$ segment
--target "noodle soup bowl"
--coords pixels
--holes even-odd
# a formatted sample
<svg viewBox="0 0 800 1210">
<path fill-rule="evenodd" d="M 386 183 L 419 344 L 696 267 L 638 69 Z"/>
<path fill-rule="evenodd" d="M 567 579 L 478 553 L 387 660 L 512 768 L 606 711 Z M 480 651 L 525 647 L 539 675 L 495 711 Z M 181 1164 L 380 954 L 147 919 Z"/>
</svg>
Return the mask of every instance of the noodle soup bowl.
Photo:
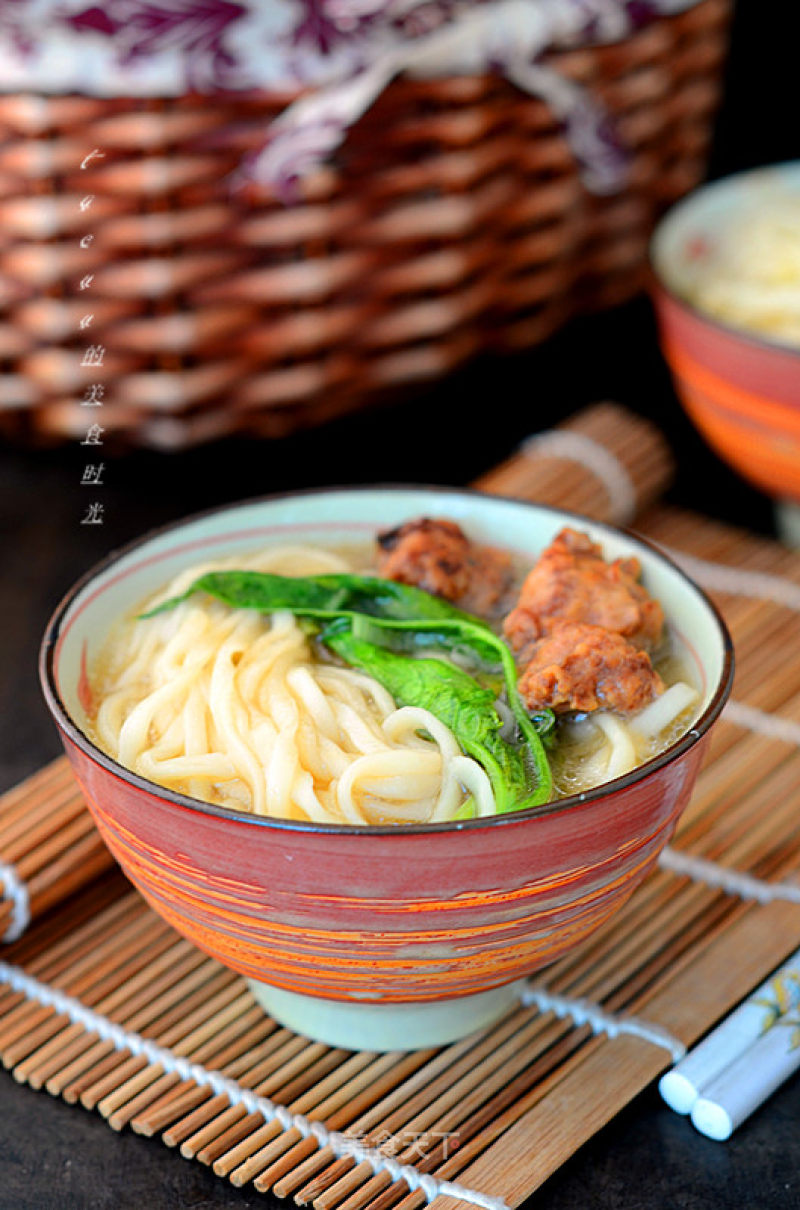
<svg viewBox="0 0 800 1210">
<path fill-rule="evenodd" d="M 58 607 L 44 639 L 41 662 L 44 691 L 74 771 L 103 838 L 125 872 L 155 911 L 203 950 L 248 978 L 261 1003 L 281 1022 L 328 1043 L 374 1050 L 443 1044 L 493 1021 L 518 1000 L 525 979 L 578 945 L 618 910 L 655 864 L 690 796 L 705 739 L 728 694 L 732 671 L 731 645 L 720 617 L 698 588 L 656 550 L 632 536 L 563 512 L 469 492 L 421 488 L 337 489 L 271 498 L 221 509 L 154 533 L 106 560 L 81 580 Z M 353 543 L 417 515 L 453 518 L 475 539 L 518 551 L 530 564 L 564 524 L 579 526 L 601 543 L 606 557 L 638 556 L 647 588 L 660 600 L 701 695 L 697 715 L 688 732 L 643 766 L 596 789 L 521 812 L 449 823 L 396 826 L 316 824 L 257 816 L 205 803 L 153 784 L 118 764 L 88 739 L 91 692 L 87 672 L 112 624 L 179 572 L 199 562 L 276 542 Z"/>
<path fill-rule="evenodd" d="M 800 347 L 728 323 L 700 309 L 693 301 L 699 275 L 713 274 L 715 248 L 725 244 L 727 231 L 742 213 L 754 212 L 761 202 L 783 194 L 800 200 L 800 161 L 741 173 L 699 188 L 671 209 L 658 226 L 652 242 L 653 300 L 659 327 L 662 350 L 671 371 L 679 398 L 690 418 L 714 451 L 745 479 L 780 502 L 786 501 L 787 520 L 800 526 Z M 791 263 L 791 248 L 787 246 L 787 261 Z"/>
</svg>

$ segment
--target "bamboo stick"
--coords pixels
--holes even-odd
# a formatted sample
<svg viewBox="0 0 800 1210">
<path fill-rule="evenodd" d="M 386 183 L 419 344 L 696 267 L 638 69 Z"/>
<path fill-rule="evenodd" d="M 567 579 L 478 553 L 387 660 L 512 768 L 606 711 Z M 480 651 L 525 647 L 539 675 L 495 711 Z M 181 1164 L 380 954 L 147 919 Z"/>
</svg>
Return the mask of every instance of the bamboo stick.
<svg viewBox="0 0 800 1210">
<path fill-rule="evenodd" d="M 3 794 L 2 799 L 3 807 L 0 816 L 0 837 L 7 823 L 11 825 L 16 820 L 29 817 L 32 805 L 41 804 L 41 810 L 45 812 L 51 799 L 56 800 L 65 792 L 77 795 L 74 781 L 66 757 L 59 757 L 31 775 Z"/>
<path fill-rule="evenodd" d="M 131 1127 L 137 1133 L 150 1137 L 162 1130 L 171 1122 L 190 1112 L 207 1097 L 208 1093 L 205 1088 L 184 1083 L 175 1074 L 168 1074 L 153 1087 L 158 1094 L 155 1100 L 149 1103 L 144 1116 L 140 1110 L 131 1120 Z"/>
<path fill-rule="evenodd" d="M 346 1107 L 334 1113 L 331 1119 L 332 1128 L 339 1129 L 350 1124 L 367 1108 L 391 1095 L 398 1089 L 407 1087 L 417 1073 L 425 1069 L 433 1058 L 431 1049 L 394 1055 L 394 1062 L 390 1064 L 380 1059 L 370 1071 L 370 1081 L 352 1089 Z M 235 1162 L 236 1167 L 232 1169 L 228 1163 L 228 1157 L 220 1157 L 225 1159 L 232 1183 L 238 1186 L 244 1184 L 265 1167 L 264 1155 L 276 1132 L 269 1123 L 255 1132 L 246 1148 L 243 1143 L 234 1149 L 229 1162 Z M 319 1153 L 323 1164 L 333 1158 L 329 1148 L 325 1148 Z"/>
<path fill-rule="evenodd" d="M 230 1052 L 238 1054 L 242 1046 L 248 1045 L 251 1035 L 261 1036 L 271 1028 L 271 1022 L 265 1021 L 263 1011 L 250 1010 L 220 1029 L 218 1036 L 214 1040 L 215 1045 L 202 1047 L 192 1053 L 193 1061 L 207 1065 L 216 1070 L 225 1067 L 225 1055 Z M 125 1126 L 143 1109 L 153 1102 L 154 1096 L 161 1096 L 161 1089 L 154 1088 L 152 1080 L 147 1088 L 111 1114 L 109 1122 L 113 1129 L 120 1130 Z"/>
<path fill-rule="evenodd" d="M 90 882 L 113 864 L 113 860 L 95 830 L 65 758 L 60 758 L 0 798 L 0 861 L 17 866 L 19 876 L 29 883 L 29 902 L 32 916 L 39 915 L 55 902 Z M 0 937 L 6 932 L 11 920 L 11 904 L 3 898 L 4 884 L 0 876 Z"/>
<path fill-rule="evenodd" d="M 156 1088 L 157 1095 L 153 1101 L 131 1119 L 131 1126 L 137 1132 L 149 1136 L 173 1123 L 180 1123 L 185 1113 L 195 1110 L 203 1101 L 208 1102 L 211 1096 L 209 1089 L 196 1089 L 186 1101 L 189 1110 L 184 1108 L 184 1088 L 174 1076 L 164 1077 L 163 1088 Z M 230 1064 L 227 1073 L 232 1078 L 239 1080 L 294 1037 L 288 1029 L 276 1028 L 270 1018 L 264 1018 L 271 1030 L 259 1045 L 240 1056 Z"/>
<path fill-rule="evenodd" d="M 269 1053 L 247 1074 L 252 1087 L 262 1079 L 266 1080 L 277 1071 L 281 1071 L 284 1066 L 303 1054 L 309 1044 L 307 1039 L 294 1035 L 290 1031 L 286 1031 L 286 1037 L 281 1039 L 280 1045 Z M 209 1091 L 206 1099 L 209 1106 L 201 1105 L 185 1119 L 175 1122 L 163 1136 L 165 1142 L 171 1146 L 178 1146 L 215 1113 L 219 1105 L 223 1104 L 223 1098 L 213 1098 Z"/>
<path fill-rule="evenodd" d="M 305 1066 L 302 1078 L 291 1079 L 281 1085 L 275 1096 L 282 1104 L 291 1105 L 301 1093 L 316 1085 L 345 1063 L 352 1052 L 339 1049 L 322 1048 L 316 1060 Z M 242 1114 L 243 1107 L 235 1106 L 228 1108 L 216 1118 L 184 1143 L 181 1148 L 182 1154 L 188 1158 L 195 1156 L 203 1163 L 210 1164 L 220 1153 L 218 1140 Z M 262 1086 L 256 1086 L 256 1092 L 264 1094 Z"/>
<path fill-rule="evenodd" d="M 403 1125 L 409 1116 L 421 1109 L 429 1099 L 446 1090 L 454 1079 L 458 1079 L 497 1047 L 501 1046 L 527 1022 L 528 1016 L 521 1008 L 506 1016 L 485 1035 L 471 1036 L 451 1045 L 441 1052 L 401 1086 L 379 1101 L 348 1125 L 348 1132 L 368 1142 L 375 1141 L 378 1131 L 391 1134 Z M 333 1184 L 348 1173 L 354 1165 L 351 1159 L 337 1159 L 328 1151 L 331 1161 L 330 1168 L 315 1177 L 309 1186 L 302 1190 L 303 1201 L 315 1201 Z"/>
<path fill-rule="evenodd" d="M 77 949 L 70 953 L 71 947 L 61 962 L 42 964 L 44 968 L 40 977 L 48 979 L 73 995 L 79 995 L 88 987 L 97 963 L 114 957 L 121 943 L 130 942 L 131 937 L 142 932 L 149 936 L 163 931 L 152 916 L 147 914 L 145 904 L 137 904 L 130 918 L 120 925 L 118 935 L 99 940 L 92 929 Z M 52 1010 L 26 1004 L 6 1015 L 0 1027 L 0 1048 L 5 1048 L 25 1034 L 26 1022 L 42 1014 L 53 1016 Z M 117 913 L 111 913 L 116 923 Z M 38 974 L 34 964 L 33 973 Z"/>
<path fill-rule="evenodd" d="M 497 1069 L 486 1083 L 468 1089 L 468 1096 L 447 1106 L 441 1102 L 430 1106 L 424 1116 L 409 1124 L 399 1136 L 400 1143 L 406 1139 L 406 1145 L 397 1149 L 400 1162 L 412 1164 L 426 1172 L 435 1168 L 450 1139 L 456 1136 L 458 1147 L 476 1131 L 484 1120 L 489 1121 L 524 1089 L 540 1084 L 544 1077 L 557 1068 L 571 1049 L 582 1044 L 589 1031 L 571 1031 L 566 1023 L 553 1020 L 551 1014 L 538 1014 L 529 1009 L 529 1034 L 533 1044 L 527 1047 L 521 1043 L 518 1055 Z M 315 1200 L 315 1206 L 332 1205 L 347 1194 L 345 1204 L 366 1204 L 374 1195 L 381 1194 L 391 1182 L 384 1173 L 373 1176 L 368 1165 L 360 1165 Z M 266 1173 L 256 1181 L 256 1187 L 263 1191 L 266 1187 Z"/>
<path fill-rule="evenodd" d="M 146 1032 L 153 1021 L 163 1017 L 170 1008 L 179 1012 L 185 1010 L 187 997 L 193 992 L 200 998 L 206 993 L 201 989 L 208 987 L 209 981 L 217 969 L 207 958 L 191 948 L 193 961 L 188 962 L 185 975 L 181 965 L 176 966 L 174 981 L 163 988 L 164 980 L 156 980 L 152 998 L 143 1002 L 141 996 L 135 996 L 129 1014 L 121 1017 L 121 1024 L 135 1032 Z M 113 1068 L 122 1063 L 123 1058 L 109 1042 L 97 1042 L 82 1056 L 56 1077 L 52 1077 L 47 1084 L 49 1091 L 60 1091 L 66 1100 L 73 1102 L 96 1081 L 108 1075 Z"/>
<path fill-rule="evenodd" d="M 243 1106 L 230 1106 L 227 1096 L 222 1095 L 213 1097 L 173 1128 L 171 1137 L 185 1136 L 179 1150 L 187 1158 L 193 1158 L 198 1151 L 211 1142 L 233 1121 L 247 1113 Z M 275 1087 L 299 1070 L 305 1070 L 312 1081 L 320 1063 L 334 1066 L 338 1063 L 342 1053 L 329 1051 L 320 1044 L 311 1044 L 305 1039 L 291 1038 L 291 1046 L 284 1045 L 280 1050 L 279 1064 L 272 1076 L 260 1082 L 255 1079 L 252 1071 L 240 1076 L 237 1081 L 243 1086 L 268 1096 L 266 1089 L 270 1086 Z"/>
<path fill-rule="evenodd" d="M 182 1028 L 180 1038 L 169 1047 L 179 1056 L 191 1057 L 196 1049 L 218 1030 L 225 1026 L 248 1005 L 248 994 L 241 991 L 239 981 L 233 981 L 194 1016 L 193 1027 L 189 1033 L 184 1034 Z M 125 1082 L 109 1091 L 97 1101 L 97 1108 L 103 1116 L 108 1117 L 142 1091 L 146 1084 L 162 1073 L 161 1067 L 157 1065 L 148 1066 L 145 1061 L 145 1070 L 133 1069 L 129 1078 Z"/>
<path fill-rule="evenodd" d="M 351 1102 L 352 1098 L 370 1084 L 382 1071 L 396 1063 L 399 1057 L 398 1051 L 378 1056 L 366 1051 L 354 1053 L 327 1076 L 288 1104 L 292 1112 L 315 1116 L 330 1122 L 333 1129 L 339 1129 L 334 1123 L 334 1115 Z M 226 1131 L 216 1139 L 216 1156 L 211 1158 L 216 1175 L 226 1175 L 254 1150 L 243 1152 L 240 1148 L 242 1142 L 254 1133 L 252 1129 L 235 1139 Z M 266 1145 L 283 1134 L 285 1148 L 302 1140 L 297 1130 L 283 1131 L 279 1123 L 274 1121 L 263 1125 L 261 1144 Z"/>
<path fill-rule="evenodd" d="M 113 875 L 91 888 L 90 894 L 67 902 L 63 912 L 51 915 L 36 928 L 8 947 L 4 954 L 8 961 L 20 963 L 38 977 L 52 981 L 56 980 L 71 955 L 86 952 L 95 944 L 95 938 L 114 928 L 117 920 L 144 908 L 138 896 L 131 894 L 129 885 L 119 876 Z"/>
<path fill-rule="evenodd" d="M 229 997 L 236 994 L 235 979 L 231 972 L 217 968 L 209 980 L 188 996 L 183 1002 L 179 1002 L 165 1015 L 168 1022 L 173 1023 L 170 1029 L 159 1035 L 162 1044 L 167 1045 L 181 1037 L 184 1030 L 191 1028 L 191 1023 L 204 1018 L 206 1005 L 217 1006 L 220 989 L 227 989 Z M 87 1109 L 92 1109 L 106 1096 L 121 1086 L 129 1071 L 132 1076 L 138 1071 L 139 1065 L 129 1058 L 125 1052 L 117 1052 L 112 1056 L 119 1071 L 112 1066 L 106 1074 L 106 1064 L 101 1062 L 102 1073 L 93 1079 L 95 1073 L 89 1072 L 80 1082 L 79 1100 Z M 181 1021 L 186 1013 L 186 1025 Z M 156 1031 L 148 1031 L 153 1035 Z"/>
<path fill-rule="evenodd" d="M 59 775 L 59 783 L 46 794 L 26 796 L 20 800 L 4 800 L 2 813 L 0 817 L 0 843 L 5 861 L 16 861 L 44 840 L 48 840 L 66 824 L 77 818 L 89 819 L 83 801 L 71 777 L 68 783 L 60 784 L 62 772 L 68 772 L 66 765 L 63 770 L 59 767 L 55 770 Z M 55 766 L 62 766 L 62 761 L 55 761 Z"/>
</svg>

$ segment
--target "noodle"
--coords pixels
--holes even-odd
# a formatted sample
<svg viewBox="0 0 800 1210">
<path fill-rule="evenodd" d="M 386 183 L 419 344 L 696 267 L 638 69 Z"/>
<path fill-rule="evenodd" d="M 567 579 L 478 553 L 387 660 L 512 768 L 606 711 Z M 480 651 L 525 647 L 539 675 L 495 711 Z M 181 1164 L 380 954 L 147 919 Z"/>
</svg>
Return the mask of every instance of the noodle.
<svg viewBox="0 0 800 1210">
<path fill-rule="evenodd" d="M 675 724 L 676 720 L 695 704 L 698 694 L 687 682 L 679 681 L 669 687 L 657 698 L 630 720 L 630 727 L 641 737 L 652 740 Z"/>
<path fill-rule="evenodd" d="M 477 814 L 492 814 L 495 806 L 487 775 L 477 762 L 463 755 L 450 730 L 425 709 L 398 708 L 384 687 L 362 672 L 321 662 L 304 630 L 292 614 L 283 610 L 266 617 L 252 610 L 233 611 L 215 601 L 201 607 L 187 600 L 169 612 L 128 621 L 110 639 L 96 672 L 99 705 L 92 725 L 99 744 L 124 765 L 148 779 L 199 799 L 267 816 L 327 823 L 371 824 L 443 821 L 453 818 L 471 795 Z M 348 570 L 347 561 L 331 552 L 307 547 L 282 547 L 246 558 L 238 557 L 193 567 L 177 575 L 146 607 L 185 591 L 200 573 L 232 567 L 299 575 Z"/>
<path fill-rule="evenodd" d="M 604 774 L 606 780 L 621 776 L 634 768 L 637 763 L 637 756 L 629 729 L 617 718 L 606 712 L 600 712 L 595 717 L 596 723 L 609 741 L 609 749 Z"/>
<path fill-rule="evenodd" d="M 699 696 L 696 690 L 684 680 L 675 682 L 637 714 L 624 719 L 607 711 L 598 711 L 574 720 L 564 720 L 560 725 L 561 750 L 555 749 L 557 789 L 563 794 L 582 792 L 629 772 L 663 749 L 685 729 Z"/>
</svg>

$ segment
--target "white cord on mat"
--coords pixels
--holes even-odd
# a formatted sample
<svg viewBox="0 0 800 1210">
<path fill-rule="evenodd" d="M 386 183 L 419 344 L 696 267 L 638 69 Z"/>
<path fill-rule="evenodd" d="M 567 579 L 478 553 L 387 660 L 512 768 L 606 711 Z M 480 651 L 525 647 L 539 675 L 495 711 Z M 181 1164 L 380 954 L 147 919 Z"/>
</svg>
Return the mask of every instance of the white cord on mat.
<svg viewBox="0 0 800 1210">
<path fill-rule="evenodd" d="M 550 430 L 533 436 L 524 441 L 520 449 L 523 454 L 541 454 L 576 462 L 585 467 L 599 479 L 608 494 L 612 523 L 619 525 L 629 525 L 637 513 L 637 499 L 635 487 L 629 474 L 622 462 L 600 443 L 583 434 L 566 430 Z"/>
<path fill-rule="evenodd" d="M 800 613 L 800 585 L 791 580 L 772 574 L 745 570 L 700 559 L 660 543 L 662 550 L 704 589 L 770 601 Z"/>
<path fill-rule="evenodd" d="M 659 864 L 662 868 L 679 875 L 684 875 L 695 881 L 720 889 L 731 895 L 765 904 L 778 901 L 785 901 L 800 904 L 800 885 L 784 882 L 770 882 L 708 860 L 685 853 L 668 846 L 660 853 Z"/>
<path fill-rule="evenodd" d="M 771 714 L 735 700 L 730 700 L 725 707 L 723 717 L 735 724 L 771 739 L 776 739 L 800 747 L 800 722 L 795 720 Z"/>
<path fill-rule="evenodd" d="M 13 865 L 0 862 L 0 882 L 2 886 L 0 901 L 7 900 L 11 902 L 12 908 L 11 920 L 0 941 L 11 943 L 18 939 L 30 924 L 30 912 L 29 895 L 27 885 Z"/>
<path fill-rule="evenodd" d="M 721 890 L 746 900 L 753 900 L 763 904 L 778 901 L 786 901 L 800 904 L 800 885 L 786 882 L 771 882 L 709 860 L 667 846 L 659 856 L 659 865 L 664 869 Z M 800 746 L 800 722 L 773 715 L 738 701 L 730 700 L 725 707 L 723 717 L 737 725 L 769 738 Z"/>
<path fill-rule="evenodd" d="M 117 1050 L 126 1049 L 186 1081 L 191 1081 L 229 1099 L 232 1104 L 241 1104 L 248 1113 L 260 1113 L 267 1121 L 276 1120 L 284 1130 L 295 1129 L 305 1138 L 313 1136 L 321 1147 L 329 1147 L 337 1157 L 346 1157 L 369 1164 L 374 1173 L 387 1172 L 393 1181 L 403 1180 L 412 1192 L 418 1188 L 429 1201 L 440 1195 L 456 1198 L 487 1210 L 510 1210 L 505 1202 L 467 1187 L 423 1173 L 413 1166 L 403 1164 L 354 1138 L 327 1128 L 322 1122 L 314 1121 L 246 1088 L 218 1071 L 210 1070 L 136 1033 L 129 1031 L 60 990 L 29 975 L 20 968 L 0 961 L 0 981 L 45 1006 L 53 1008 L 104 1041 L 110 1041 Z"/>
<path fill-rule="evenodd" d="M 671 1055 L 674 1062 L 678 1062 L 686 1053 L 685 1045 L 666 1030 L 632 1016 L 615 1014 L 605 1011 L 600 1005 L 586 999 L 565 997 L 549 991 L 539 984 L 531 983 L 522 988 L 521 1001 L 526 1006 L 536 1005 L 542 1012 L 551 1011 L 559 1018 L 570 1017 L 578 1025 L 589 1024 L 594 1034 L 605 1034 L 611 1038 L 623 1035 L 634 1036 L 667 1050 Z"/>
</svg>

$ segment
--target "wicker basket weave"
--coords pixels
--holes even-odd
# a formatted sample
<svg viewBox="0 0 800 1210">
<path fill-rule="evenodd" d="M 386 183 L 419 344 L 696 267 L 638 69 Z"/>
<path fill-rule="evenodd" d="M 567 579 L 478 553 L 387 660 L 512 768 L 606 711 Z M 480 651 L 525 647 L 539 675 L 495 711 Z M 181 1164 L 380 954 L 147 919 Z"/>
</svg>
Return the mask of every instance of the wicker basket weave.
<svg viewBox="0 0 800 1210">
<path fill-rule="evenodd" d="M 13 95 L 0 98 L 0 423 L 6 435 L 32 442 L 75 439 L 97 415 L 81 405 L 88 383 L 105 383 L 103 427 L 128 443 L 175 449 L 241 431 L 275 438 L 334 416 L 387 390 L 443 374 L 481 349 L 516 349 L 538 343 L 574 313 L 619 302 L 641 287 L 647 236 L 663 209 L 702 178 L 730 17 L 728 0 L 704 0 L 677 16 L 659 19 L 620 43 L 552 54 L 547 61 L 604 101 L 633 157 L 630 185 L 623 194 L 596 198 L 585 191 L 563 133 L 545 104 L 494 76 L 395 82 L 351 132 L 335 164 L 309 178 L 298 201 L 288 207 L 254 187 L 235 194 L 226 180 L 290 98 L 272 94 L 154 101 Z M 81 366 L 88 336 L 105 350 L 102 367 Z M 95 147 L 105 155 L 80 172 L 81 160 Z M 80 292 L 80 279 L 92 273 L 91 291 Z M 78 205 L 89 192 L 95 196 L 90 211 Z M 89 311 L 91 328 L 78 327 Z"/>
</svg>

